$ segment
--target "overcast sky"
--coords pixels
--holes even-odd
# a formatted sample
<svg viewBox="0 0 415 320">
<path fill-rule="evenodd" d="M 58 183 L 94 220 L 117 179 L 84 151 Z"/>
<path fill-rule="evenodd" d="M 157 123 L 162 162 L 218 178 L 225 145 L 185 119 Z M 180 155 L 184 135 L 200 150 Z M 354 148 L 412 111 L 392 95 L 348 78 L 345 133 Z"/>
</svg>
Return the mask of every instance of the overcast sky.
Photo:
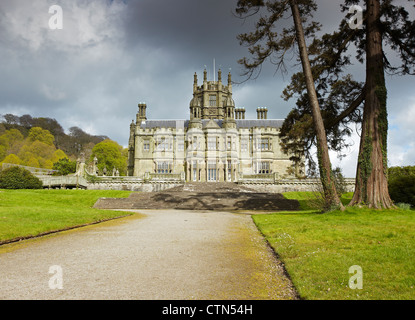
<svg viewBox="0 0 415 320">
<path fill-rule="evenodd" d="M 136 115 L 138 102 L 147 102 L 147 118 L 152 119 L 189 119 L 189 103 L 192 97 L 193 73 L 197 72 L 200 84 L 203 78 L 203 68 L 207 67 L 209 80 L 213 80 L 213 58 L 217 69 L 221 68 L 225 78 L 230 69 L 234 82 L 242 82 L 242 69 L 237 63 L 238 59 L 248 55 L 247 48 L 240 46 L 236 37 L 240 33 L 250 30 L 255 18 L 244 22 L 231 14 L 236 5 L 236 0 L 67 0 L 0 0 L 0 114 L 12 113 L 18 115 L 27 114 L 55 118 L 67 130 L 72 126 L 78 126 L 90 134 L 106 135 L 125 147 L 128 143 L 129 125 Z M 389 165 L 415 165 L 415 77 L 388 77 L 389 147 Z M 237 107 L 245 107 L 248 119 L 256 119 L 256 107 L 268 107 L 269 118 L 282 119 L 287 115 L 295 101 L 284 102 L 281 98 L 281 92 L 289 82 L 291 74 L 299 69 L 290 68 L 288 74 L 284 76 L 267 64 L 257 79 L 234 85 L 234 99 Z M 324 31 L 333 31 L 343 16 L 339 8 L 340 0 L 318 0 L 319 8 L 315 18 L 324 25 Z M 340 165 L 347 177 L 354 177 L 359 139 L 355 134 L 355 146 L 347 151 L 348 156 L 340 162 L 332 155 L 333 165 Z M 48 12 L 51 5 L 60 5 L 63 12 L 63 30 L 50 30 L 49 23 L 52 14 Z M 358 64 L 354 68 L 354 77 L 364 81 L 364 66 Z"/>
</svg>

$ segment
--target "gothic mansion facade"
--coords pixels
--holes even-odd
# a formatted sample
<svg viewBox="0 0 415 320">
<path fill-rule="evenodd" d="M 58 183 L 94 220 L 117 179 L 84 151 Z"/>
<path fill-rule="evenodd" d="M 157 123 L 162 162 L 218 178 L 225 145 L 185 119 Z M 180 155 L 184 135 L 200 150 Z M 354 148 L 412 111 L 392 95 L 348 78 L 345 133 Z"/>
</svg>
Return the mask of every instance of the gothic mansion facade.
<svg viewBox="0 0 415 320">
<path fill-rule="evenodd" d="M 205 69 L 203 83 L 199 86 L 196 72 L 194 76 L 193 91 L 193 98 L 190 103 L 190 120 L 147 120 L 147 107 L 145 103 L 140 103 L 135 123 L 131 122 L 130 129 L 128 164 L 128 175 L 138 177 L 180 175 L 184 181 L 219 182 L 236 182 L 243 177 L 272 175 L 279 178 L 293 177 L 298 171 L 290 160 L 288 155 L 282 152 L 279 143 L 279 130 L 284 120 L 277 120 L 267 119 L 267 108 L 257 108 L 257 120 L 245 120 L 245 108 L 235 108 L 235 104 L 232 98 L 232 87 L 231 74 L 228 75 L 227 85 L 223 84 L 221 71 L 219 69 L 217 81 L 208 81 Z"/>
</svg>

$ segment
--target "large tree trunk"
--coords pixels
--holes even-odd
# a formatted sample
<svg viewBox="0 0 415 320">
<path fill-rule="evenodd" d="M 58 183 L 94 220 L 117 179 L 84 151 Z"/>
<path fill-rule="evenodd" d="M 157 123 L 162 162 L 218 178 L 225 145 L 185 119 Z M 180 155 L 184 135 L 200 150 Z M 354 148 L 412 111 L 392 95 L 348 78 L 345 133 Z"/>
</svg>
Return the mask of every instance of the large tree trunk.
<svg viewBox="0 0 415 320">
<path fill-rule="evenodd" d="M 355 191 L 350 205 L 366 205 L 372 208 L 389 208 L 394 205 L 389 195 L 387 180 L 387 133 L 388 129 L 387 112 L 386 104 L 387 96 L 384 73 L 384 66 L 382 46 L 382 35 L 379 27 L 380 15 L 380 4 L 379 0 L 366 0 L 367 9 L 366 50 L 366 92 L 360 146 L 357 168 Z"/>
<path fill-rule="evenodd" d="M 320 177 L 327 207 L 336 206 L 344 209 L 337 193 L 332 175 L 331 164 L 328 151 L 327 138 L 319 104 L 315 88 L 314 81 L 308 56 L 308 53 L 298 5 L 296 0 L 290 0 L 290 4 L 295 25 L 297 42 L 298 43 L 303 70 L 305 76 L 308 95 L 312 110 L 313 121 L 316 132 L 318 163 L 319 167 Z"/>
</svg>

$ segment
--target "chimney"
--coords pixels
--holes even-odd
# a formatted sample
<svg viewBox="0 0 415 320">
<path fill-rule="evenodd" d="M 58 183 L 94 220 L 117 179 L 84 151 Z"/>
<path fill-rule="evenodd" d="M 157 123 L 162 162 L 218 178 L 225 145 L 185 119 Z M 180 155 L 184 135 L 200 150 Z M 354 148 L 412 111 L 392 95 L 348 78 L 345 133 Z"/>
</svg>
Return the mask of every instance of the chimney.
<svg viewBox="0 0 415 320">
<path fill-rule="evenodd" d="M 260 120 L 258 119 L 263 119 L 263 108 L 259 107 L 258 109 L 257 107 L 257 119 Z"/>
<path fill-rule="evenodd" d="M 239 108 L 235 109 L 235 116 L 237 120 L 243 119 L 244 117 L 244 110 L 242 108 Z"/>
<path fill-rule="evenodd" d="M 146 104 L 144 103 L 139 103 L 138 106 L 139 110 L 137 114 L 137 120 L 143 120 L 147 120 L 146 115 Z M 138 124 L 139 121 L 137 121 Z"/>
<path fill-rule="evenodd" d="M 258 109 L 257 107 L 257 119 L 267 119 L 267 112 L 268 112 L 267 108 L 263 108 L 259 107 Z"/>
</svg>

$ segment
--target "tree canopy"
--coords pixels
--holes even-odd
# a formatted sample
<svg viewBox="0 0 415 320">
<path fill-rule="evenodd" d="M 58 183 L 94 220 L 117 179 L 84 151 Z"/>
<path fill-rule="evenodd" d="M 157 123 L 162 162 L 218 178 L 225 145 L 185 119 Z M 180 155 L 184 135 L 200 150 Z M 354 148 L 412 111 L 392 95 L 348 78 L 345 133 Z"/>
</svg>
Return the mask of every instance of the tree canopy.
<svg viewBox="0 0 415 320">
<path fill-rule="evenodd" d="M 120 175 L 125 175 L 127 168 L 127 158 L 125 150 L 119 144 L 111 140 L 107 139 L 93 146 L 91 157 L 90 155 L 90 162 L 96 157 L 98 161 L 97 166 L 100 172 L 104 174 L 105 170 L 107 175 L 111 175 L 114 169 L 119 171 Z"/>
</svg>

